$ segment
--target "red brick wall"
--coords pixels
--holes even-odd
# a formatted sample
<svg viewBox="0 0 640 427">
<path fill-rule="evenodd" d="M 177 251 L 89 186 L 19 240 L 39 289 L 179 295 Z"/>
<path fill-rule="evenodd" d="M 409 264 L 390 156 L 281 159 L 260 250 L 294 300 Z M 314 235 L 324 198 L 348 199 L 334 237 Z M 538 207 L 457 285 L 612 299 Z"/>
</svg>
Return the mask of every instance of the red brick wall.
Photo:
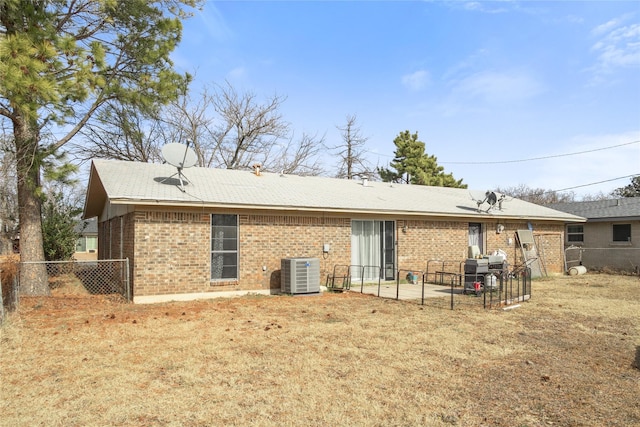
<svg viewBox="0 0 640 427">
<path fill-rule="evenodd" d="M 460 261 L 466 257 L 468 245 L 468 222 L 454 221 L 410 220 L 398 220 L 397 225 L 398 257 L 399 268 L 403 270 L 413 270 L 426 271 L 427 261 L 435 259 L 443 261 Z"/>
<path fill-rule="evenodd" d="M 134 258 L 133 290 L 136 296 L 147 295 L 206 292 L 210 290 L 210 217 L 208 213 L 193 212 L 135 211 Z"/>
<path fill-rule="evenodd" d="M 297 257 L 314 257 L 320 259 L 321 273 L 321 281 L 325 280 L 326 276 L 333 268 L 334 264 L 350 264 L 351 250 L 351 220 L 347 218 L 281 215 L 251 215 L 240 215 L 240 249 L 241 265 L 240 282 L 252 284 L 254 289 L 280 288 L 280 264 L 282 258 Z M 322 254 L 323 244 L 330 244 L 330 253 Z"/>
<path fill-rule="evenodd" d="M 239 245 L 240 269 L 238 281 L 210 281 L 210 213 L 235 213 L 231 212 L 190 211 L 176 212 L 149 209 L 125 215 L 100 224 L 100 257 L 129 257 L 132 270 L 131 279 L 135 296 L 183 293 L 196 293 L 235 290 L 280 289 L 280 264 L 283 257 L 315 257 L 321 260 L 321 285 L 335 265 L 349 265 L 351 261 L 351 218 L 326 214 L 322 215 L 261 212 L 239 214 Z M 408 219 L 396 221 L 397 256 L 399 269 L 426 271 L 427 261 L 435 259 L 462 263 L 467 255 L 469 221 Z M 486 254 L 500 248 L 506 252 L 512 265 L 521 262 L 521 251 L 516 247 L 515 230 L 528 228 L 527 222 L 499 222 L 505 227 L 501 233 L 496 233 L 497 221 L 483 222 Z M 563 271 L 563 224 L 534 224 L 534 233 L 542 244 L 548 273 L 559 273 Z M 323 244 L 330 244 L 330 252 L 323 253 Z M 379 216 L 377 220 L 391 220 L 395 218 Z"/>
<path fill-rule="evenodd" d="M 564 224 L 538 223 L 532 223 L 534 239 L 536 241 L 538 254 L 549 274 L 564 272 L 563 244 L 564 234 Z M 529 222 L 516 222 L 512 223 L 499 221 L 501 222 L 488 223 L 486 229 L 487 243 L 485 252 L 489 254 L 498 249 L 501 249 L 507 253 L 509 264 L 516 265 L 523 263 L 522 251 L 517 244 L 516 233 L 517 230 L 527 230 Z M 496 232 L 498 224 L 503 224 L 504 230 L 500 233 Z"/>
<path fill-rule="evenodd" d="M 430 260 L 451 261 L 451 266 L 466 259 L 468 251 L 468 221 L 437 221 L 415 220 L 397 220 L 398 256 L 399 268 L 405 270 L 426 270 L 426 263 Z M 514 265 L 522 263 L 522 252 L 518 246 L 515 234 L 517 230 L 528 228 L 528 222 L 491 221 L 493 222 L 482 222 L 484 241 L 484 254 L 490 254 L 499 249 L 507 253 L 509 264 Z M 564 271 L 563 252 L 564 225 L 560 224 L 533 223 L 534 234 L 538 247 L 538 253 L 544 256 L 545 265 L 548 273 L 560 273 Z M 503 231 L 497 232 L 498 224 L 503 225 Z"/>
</svg>

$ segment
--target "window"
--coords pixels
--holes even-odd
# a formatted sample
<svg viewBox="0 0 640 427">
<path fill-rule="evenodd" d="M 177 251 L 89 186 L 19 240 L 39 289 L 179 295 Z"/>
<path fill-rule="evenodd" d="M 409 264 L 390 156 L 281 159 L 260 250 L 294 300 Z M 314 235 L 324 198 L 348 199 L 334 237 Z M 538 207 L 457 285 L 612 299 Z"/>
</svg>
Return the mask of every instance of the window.
<svg viewBox="0 0 640 427">
<path fill-rule="evenodd" d="M 211 217 L 211 280 L 233 280 L 238 278 L 238 224 L 237 215 L 219 214 L 213 214 Z"/>
<path fill-rule="evenodd" d="M 76 248 L 76 252 L 86 252 L 86 241 L 85 237 L 79 237 L 77 240 Z"/>
<path fill-rule="evenodd" d="M 613 224 L 613 242 L 631 242 L 631 224 Z"/>
<path fill-rule="evenodd" d="M 584 242 L 584 230 L 583 225 L 567 225 L 567 242 L 578 243 Z"/>
<path fill-rule="evenodd" d="M 76 245 L 76 252 L 95 252 L 97 249 L 97 237 L 93 236 L 82 236 L 78 238 Z"/>
<path fill-rule="evenodd" d="M 87 236 L 86 239 L 86 247 L 89 252 L 91 252 L 97 250 L 97 237 Z"/>
</svg>

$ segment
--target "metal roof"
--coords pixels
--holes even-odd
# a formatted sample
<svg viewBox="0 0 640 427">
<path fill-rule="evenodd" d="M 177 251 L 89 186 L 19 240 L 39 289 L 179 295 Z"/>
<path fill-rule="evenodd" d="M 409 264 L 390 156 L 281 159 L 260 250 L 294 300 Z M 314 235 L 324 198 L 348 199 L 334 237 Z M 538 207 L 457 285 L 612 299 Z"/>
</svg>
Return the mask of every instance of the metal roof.
<svg viewBox="0 0 640 427">
<path fill-rule="evenodd" d="M 587 218 L 587 220 L 617 220 L 636 219 L 640 218 L 640 197 L 625 198 L 578 202 L 570 202 L 550 204 L 548 207 L 565 212 Z"/>
<path fill-rule="evenodd" d="M 503 201 L 501 210 L 496 207 L 488 212 L 479 212 L 476 200 L 484 199 L 485 191 L 438 187 L 371 182 L 323 177 L 308 177 L 261 172 L 258 176 L 252 171 L 217 169 L 195 167 L 183 170 L 184 176 L 189 180 L 181 191 L 175 167 L 170 165 L 110 160 L 93 160 L 91 168 L 84 213 L 85 218 L 101 215 L 107 202 L 114 204 L 166 206 L 196 206 L 222 208 L 276 210 L 339 212 L 357 214 L 369 213 L 408 216 L 523 219 L 531 219 L 570 222 L 584 221 L 583 218 L 517 199 L 507 198 Z M 489 207 L 486 203 L 481 206 L 484 211 Z"/>
</svg>

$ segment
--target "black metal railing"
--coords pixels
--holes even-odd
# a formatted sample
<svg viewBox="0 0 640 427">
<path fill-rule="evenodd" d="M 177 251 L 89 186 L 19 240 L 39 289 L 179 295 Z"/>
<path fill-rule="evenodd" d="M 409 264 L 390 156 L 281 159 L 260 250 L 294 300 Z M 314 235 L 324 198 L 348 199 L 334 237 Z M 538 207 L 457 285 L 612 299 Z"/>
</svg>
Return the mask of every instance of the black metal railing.
<svg viewBox="0 0 640 427">
<path fill-rule="evenodd" d="M 403 268 L 396 270 L 395 281 L 381 281 L 381 268 L 377 266 L 347 265 L 335 265 L 332 274 L 327 275 L 327 289 L 332 290 L 347 290 L 370 294 L 381 297 L 399 300 L 411 300 L 423 305 L 431 305 L 452 309 L 462 305 L 476 306 L 480 305 L 484 308 L 493 308 L 509 306 L 527 300 L 531 298 L 531 269 L 524 265 L 508 270 L 495 270 L 482 275 L 482 280 L 477 280 L 477 289 L 467 290 L 464 281 L 465 276 L 463 272 L 451 271 L 441 277 L 437 284 L 429 283 L 429 279 L 433 277 L 430 272 L 417 269 Z M 376 268 L 377 277 L 377 287 L 365 286 L 365 272 L 367 268 Z M 359 290 L 351 285 L 358 281 L 360 282 Z M 430 263 L 427 268 L 433 267 L 434 263 Z"/>
</svg>

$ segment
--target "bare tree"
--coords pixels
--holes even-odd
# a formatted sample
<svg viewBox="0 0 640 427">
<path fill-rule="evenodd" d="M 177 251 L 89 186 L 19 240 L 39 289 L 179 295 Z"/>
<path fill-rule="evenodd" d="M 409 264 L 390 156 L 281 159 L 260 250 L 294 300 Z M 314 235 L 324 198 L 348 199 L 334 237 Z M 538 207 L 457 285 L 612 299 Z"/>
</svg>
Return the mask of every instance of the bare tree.
<svg viewBox="0 0 640 427">
<path fill-rule="evenodd" d="M 197 155 L 199 166 L 234 169 L 249 169 L 255 164 L 260 164 L 263 171 L 271 171 L 309 175 L 316 175 L 323 172 L 318 157 L 324 145 L 324 138 L 304 133 L 300 139 L 295 139 L 279 110 L 285 99 L 276 95 L 261 103 L 253 92 L 239 93 L 227 82 L 205 90 L 195 99 L 186 92 L 157 113 L 127 110 L 113 107 L 99 116 L 100 124 L 93 126 L 84 133 L 86 140 L 84 146 L 75 146 L 76 156 L 85 159 L 96 157 L 149 162 L 161 161 L 161 147 L 168 142 L 189 142 Z"/>
<path fill-rule="evenodd" d="M 161 141 L 163 136 L 157 116 L 152 113 L 145 113 L 138 108 L 114 103 L 107 103 L 91 122 L 91 126 L 84 127 L 79 133 L 84 136 L 84 141 L 72 144 L 70 148 L 76 158 L 84 161 L 94 158 L 105 158 L 131 161 L 152 162 L 161 160 L 160 151 Z"/>
<path fill-rule="evenodd" d="M 356 176 L 363 176 L 370 177 L 375 174 L 364 156 L 364 146 L 369 138 L 362 136 L 360 127 L 357 124 L 357 119 L 356 115 L 348 115 L 346 118 L 346 124 L 342 127 L 336 126 L 341 132 L 343 143 L 332 148 L 340 159 L 338 170 L 336 177 L 341 178 L 352 179 Z"/>
<path fill-rule="evenodd" d="M 586 194 L 582 196 L 580 201 L 590 201 L 607 200 L 612 198 L 612 196 L 617 199 L 615 192 L 613 194 L 609 193 L 609 194 L 599 191 L 599 192 L 591 194 Z"/>
<path fill-rule="evenodd" d="M 516 198 L 533 203 L 544 205 L 555 203 L 567 202 L 571 202 L 575 201 L 575 194 L 572 192 L 561 193 L 551 190 L 547 190 L 539 188 L 531 188 L 521 183 L 520 185 L 511 187 L 499 188 L 496 189 L 497 192 Z"/>
<path fill-rule="evenodd" d="M 198 166 L 205 167 L 219 167 L 216 155 L 218 146 L 213 125 L 215 120 L 213 104 L 215 96 L 206 88 L 195 101 L 188 92 L 169 105 L 163 110 L 160 119 L 160 125 L 162 137 L 162 144 L 170 142 L 183 142 L 190 141 L 198 159 Z"/>
<path fill-rule="evenodd" d="M 288 174 L 296 174 L 305 176 L 322 175 L 324 171 L 319 159 L 319 154 L 324 147 L 324 137 L 319 137 L 316 135 L 309 135 L 304 133 L 298 141 L 292 137 L 287 142 L 273 146 L 275 153 L 272 152 L 268 159 L 265 159 L 262 168 L 266 171 L 280 172 Z"/>
<path fill-rule="evenodd" d="M 245 169 L 264 159 L 264 155 L 279 141 L 286 138 L 289 132 L 289 124 L 285 122 L 279 110 L 285 98 L 275 95 L 261 104 L 257 100 L 257 96 L 250 91 L 240 95 L 228 82 L 224 85 L 218 85 L 213 101 L 213 105 L 216 112 L 220 117 L 220 121 L 215 130 L 215 136 L 219 158 L 225 167 L 229 169 Z"/>
</svg>

